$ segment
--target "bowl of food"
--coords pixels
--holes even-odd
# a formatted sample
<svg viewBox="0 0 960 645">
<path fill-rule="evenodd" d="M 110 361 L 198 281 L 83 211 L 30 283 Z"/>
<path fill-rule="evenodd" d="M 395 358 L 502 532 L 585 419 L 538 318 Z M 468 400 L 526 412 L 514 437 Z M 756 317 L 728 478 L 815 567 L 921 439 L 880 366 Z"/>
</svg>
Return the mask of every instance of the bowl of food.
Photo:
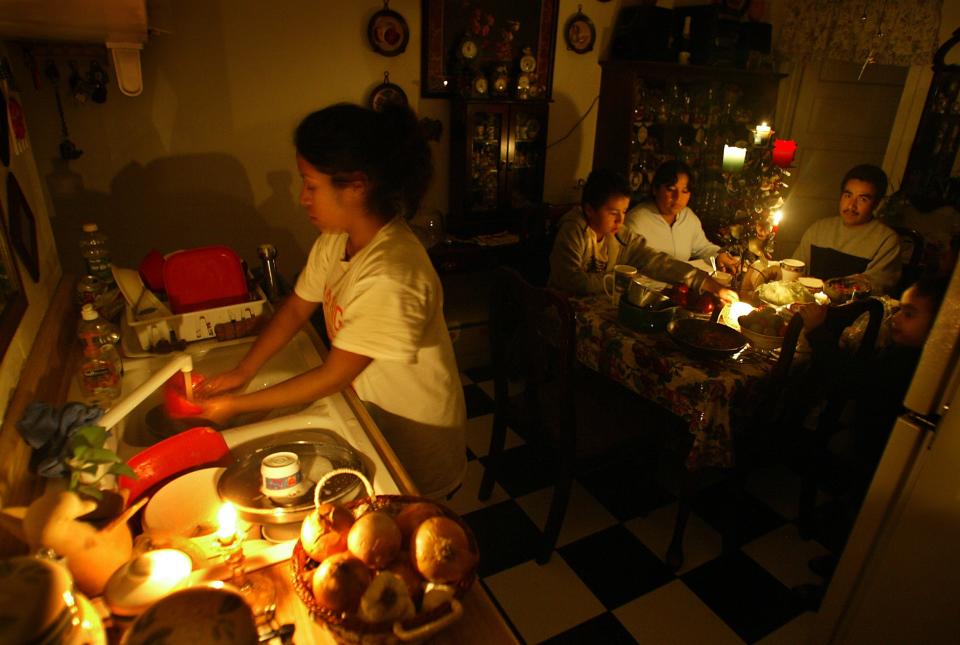
<svg viewBox="0 0 960 645">
<path fill-rule="evenodd" d="M 679 345 L 694 354 L 710 358 L 725 358 L 743 349 L 748 341 L 746 337 L 731 328 L 721 324 L 697 318 L 673 319 L 667 326 L 667 332 Z"/>
<path fill-rule="evenodd" d="M 741 332 L 756 349 L 771 350 L 781 348 L 787 328 L 787 320 L 772 307 L 761 307 L 746 315 L 742 316 L 738 320 Z"/>
<path fill-rule="evenodd" d="M 823 290 L 834 304 L 841 304 L 855 298 L 865 297 L 869 297 L 872 291 L 872 286 L 868 278 L 862 275 L 854 275 L 850 276 L 829 279 L 824 282 Z"/>
<path fill-rule="evenodd" d="M 353 474 L 366 486 L 367 497 L 342 504 L 320 503 L 317 496 L 314 511 L 305 517 L 291 558 L 294 589 L 314 619 L 331 631 L 337 641 L 392 644 L 426 639 L 458 620 L 464 611 L 460 600 L 475 580 L 479 554 L 476 541 L 470 528 L 458 515 L 440 503 L 420 497 L 400 495 L 376 495 L 364 474 L 348 469 L 336 469 L 323 477 Z"/>
<path fill-rule="evenodd" d="M 673 317 L 677 307 L 672 306 L 669 299 L 665 298 L 655 306 L 643 307 L 638 306 L 625 299 L 620 300 L 618 320 L 625 326 L 637 331 L 663 331 Z"/>
<path fill-rule="evenodd" d="M 757 298 L 763 302 L 778 308 L 795 303 L 805 304 L 815 302 L 814 296 L 804 285 L 797 281 L 786 282 L 782 281 L 774 281 L 760 285 L 756 291 Z"/>
</svg>

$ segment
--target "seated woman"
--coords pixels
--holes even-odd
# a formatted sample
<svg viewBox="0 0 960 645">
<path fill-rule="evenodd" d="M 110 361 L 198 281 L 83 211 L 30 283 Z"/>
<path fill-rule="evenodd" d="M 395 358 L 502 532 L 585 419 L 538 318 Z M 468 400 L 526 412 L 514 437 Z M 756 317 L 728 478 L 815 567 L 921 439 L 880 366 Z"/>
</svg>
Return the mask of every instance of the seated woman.
<svg viewBox="0 0 960 645">
<path fill-rule="evenodd" d="M 735 258 L 707 239 L 699 219 L 687 205 L 692 193 L 692 170 L 683 161 L 666 161 L 657 168 L 652 181 L 652 199 L 639 204 L 627 212 L 624 228 L 645 238 L 649 247 L 667 253 L 679 260 L 701 259 L 708 261 L 715 256 L 717 265 L 733 273 L 737 272 L 739 264 Z"/>
<path fill-rule="evenodd" d="M 640 273 L 654 279 L 675 284 L 680 283 L 716 295 L 725 302 L 737 301 L 737 293 L 725 288 L 702 271 L 647 246 L 643 237 L 621 229 L 629 202 L 630 188 L 626 178 L 612 171 L 596 170 L 590 174 L 584 187 L 580 206 L 573 209 L 560 219 L 557 235 L 550 257 L 549 287 L 576 295 L 603 293 L 603 275 L 612 272 L 617 264 L 628 264 L 637 268 Z"/>
</svg>

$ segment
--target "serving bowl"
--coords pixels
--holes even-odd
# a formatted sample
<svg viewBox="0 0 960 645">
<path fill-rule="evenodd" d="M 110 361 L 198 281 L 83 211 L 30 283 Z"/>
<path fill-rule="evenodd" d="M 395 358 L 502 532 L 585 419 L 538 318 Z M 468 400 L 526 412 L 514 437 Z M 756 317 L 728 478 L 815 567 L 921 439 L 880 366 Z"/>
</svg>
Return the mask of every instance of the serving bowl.
<svg viewBox="0 0 960 645">
<path fill-rule="evenodd" d="M 748 328 L 741 325 L 740 331 L 749 341 L 755 348 L 765 350 L 771 350 L 780 348 L 783 343 L 784 337 L 763 334 L 753 331 Z"/>
<path fill-rule="evenodd" d="M 624 326 L 637 331 L 662 331 L 673 318 L 677 308 L 670 305 L 670 300 L 665 298 L 658 306 L 650 307 L 640 307 L 622 298 L 620 302 L 618 319 Z"/>
</svg>

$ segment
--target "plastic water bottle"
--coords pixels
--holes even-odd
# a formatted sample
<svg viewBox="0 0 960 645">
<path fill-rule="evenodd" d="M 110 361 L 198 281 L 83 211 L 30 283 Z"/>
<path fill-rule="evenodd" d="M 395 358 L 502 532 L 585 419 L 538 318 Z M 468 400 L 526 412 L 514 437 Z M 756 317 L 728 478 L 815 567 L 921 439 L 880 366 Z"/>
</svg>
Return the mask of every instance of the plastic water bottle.
<svg viewBox="0 0 960 645">
<path fill-rule="evenodd" d="M 107 285 L 114 285 L 114 280 L 111 269 L 111 257 L 106 236 L 100 232 L 96 223 L 87 223 L 82 225 L 82 234 L 80 240 L 80 250 L 86 264 L 87 274 L 92 275 Z"/>
<path fill-rule="evenodd" d="M 78 336 L 82 345 L 83 353 L 80 370 L 80 381 L 83 392 L 87 396 L 112 400 L 120 395 L 121 387 L 122 361 L 116 346 L 119 341 L 119 333 L 116 327 L 108 321 L 101 318 L 92 304 L 85 304 L 81 310 L 82 318 L 78 327 Z"/>
</svg>

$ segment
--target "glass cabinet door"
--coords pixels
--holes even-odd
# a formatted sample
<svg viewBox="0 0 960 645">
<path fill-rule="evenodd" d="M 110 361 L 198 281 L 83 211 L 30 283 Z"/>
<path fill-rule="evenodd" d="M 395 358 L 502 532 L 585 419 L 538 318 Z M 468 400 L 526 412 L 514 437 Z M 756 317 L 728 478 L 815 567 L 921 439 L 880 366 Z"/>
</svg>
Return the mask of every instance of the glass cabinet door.
<svg viewBox="0 0 960 645">
<path fill-rule="evenodd" d="M 544 104 L 517 104 L 512 106 L 510 118 L 507 157 L 507 175 L 505 201 L 511 207 L 524 207 L 541 201 L 543 191 L 547 110 Z"/>
<path fill-rule="evenodd" d="M 466 183 L 466 205 L 469 210 L 480 211 L 495 210 L 498 206 L 502 189 L 507 145 L 506 134 L 507 111 L 500 106 L 471 106 L 468 122 L 470 146 L 468 175 Z"/>
</svg>

